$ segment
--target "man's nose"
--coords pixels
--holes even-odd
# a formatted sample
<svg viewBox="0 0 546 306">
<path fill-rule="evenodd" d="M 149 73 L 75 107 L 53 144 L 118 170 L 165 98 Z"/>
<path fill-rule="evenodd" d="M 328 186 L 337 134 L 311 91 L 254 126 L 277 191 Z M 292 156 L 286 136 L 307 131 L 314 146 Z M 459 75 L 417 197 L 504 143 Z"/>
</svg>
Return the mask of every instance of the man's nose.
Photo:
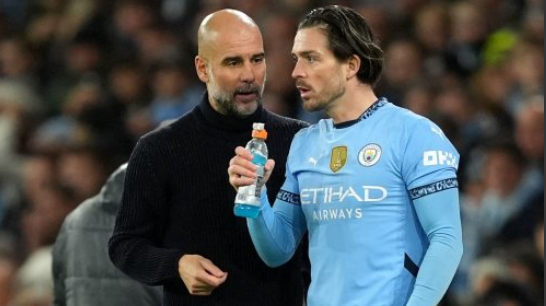
<svg viewBox="0 0 546 306">
<path fill-rule="evenodd" d="M 292 71 L 291 76 L 293 79 L 297 79 L 303 77 L 304 73 L 304 72 L 299 61 L 297 61 Z"/>
<path fill-rule="evenodd" d="M 250 63 L 245 63 L 243 67 L 242 66 L 241 77 L 241 81 L 245 82 L 246 83 L 251 83 L 255 81 L 255 71 L 253 65 Z"/>
</svg>

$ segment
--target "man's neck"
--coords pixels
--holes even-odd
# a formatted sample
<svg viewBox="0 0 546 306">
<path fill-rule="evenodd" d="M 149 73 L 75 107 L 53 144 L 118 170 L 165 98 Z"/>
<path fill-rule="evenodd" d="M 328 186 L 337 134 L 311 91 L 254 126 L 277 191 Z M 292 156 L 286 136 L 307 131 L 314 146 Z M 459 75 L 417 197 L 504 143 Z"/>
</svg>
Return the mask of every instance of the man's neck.
<svg viewBox="0 0 546 306">
<path fill-rule="evenodd" d="M 326 113 L 334 122 L 336 124 L 358 119 L 370 106 L 378 100 L 377 97 L 369 85 L 360 84 L 355 87 L 347 87 L 346 93 L 339 100 L 334 102 L 334 104 Z"/>
</svg>

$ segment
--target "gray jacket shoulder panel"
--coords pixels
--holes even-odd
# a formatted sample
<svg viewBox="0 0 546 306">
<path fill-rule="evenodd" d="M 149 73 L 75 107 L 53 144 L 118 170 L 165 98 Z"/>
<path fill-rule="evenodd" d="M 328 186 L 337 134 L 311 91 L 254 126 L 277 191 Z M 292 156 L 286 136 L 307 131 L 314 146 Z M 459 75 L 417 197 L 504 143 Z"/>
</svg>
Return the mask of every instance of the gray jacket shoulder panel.
<svg viewBox="0 0 546 306">
<path fill-rule="evenodd" d="M 118 305 L 151 306 L 161 304 L 161 288 L 148 286 L 131 279 L 116 268 L 111 262 L 108 255 L 108 241 L 113 230 L 115 219 L 115 213 L 121 201 L 125 172 L 125 167 L 121 167 L 111 175 L 99 194 L 85 201 L 67 216 L 59 234 L 53 250 L 53 264 L 55 288 L 55 306 Z"/>
</svg>

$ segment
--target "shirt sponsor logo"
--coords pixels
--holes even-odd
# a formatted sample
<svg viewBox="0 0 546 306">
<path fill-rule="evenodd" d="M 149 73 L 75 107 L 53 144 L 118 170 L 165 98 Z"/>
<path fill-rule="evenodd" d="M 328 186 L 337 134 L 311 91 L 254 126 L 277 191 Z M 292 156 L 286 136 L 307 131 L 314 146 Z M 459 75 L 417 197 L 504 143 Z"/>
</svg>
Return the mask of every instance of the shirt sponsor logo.
<svg viewBox="0 0 546 306">
<path fill-rule="evenodd" d="M 380 146 L 376 144 L 368 144 L 361 149 L 358 155 L 358 159 L 360 163 L 362 165 L 367 167 L 375 165 L 379 160 L 381 156 L 382 152 L 382 150 Z"/>
<path fill-rule="evenodd" d="M 332 149 L 332 152 L 330 166 L 331 170 L 335 173 L 342 169 L 345 165 L 347 160 L 347 147 L 345 146 L 337 146 Z"/>
<path fill-rule="evenodd" d="M 357 219 L 361 219 L 363 215 L 362 208 L 358 208 L 354 209 L 328 209 L 313 211 L 312 215 L 313 221 L 317 222 L 322 221 L 334 220 Z"/>
<path fill-rule="evenodd" d="M 386 188 L 379 186 L 366 186 L 356 187 L 334 186 L 321 188 L 311 188 L 301 189 L 300 196 L 301 205 L 313 205 L 311 215 L 313 222 L 318 222 L 340 220 L 359 219 L 363 218 L 363 208 L 358 206 L 352 207 L 336 207 L 335 204 L 340 204 L 348 201 L 354 203 L 361 203 L 365 202 L 372 203 L 379 202 L 387 198 L 388 192 Z"/>
<path fill-rule="evenodd" d="M 423 155 L 423 166 L 430 166 L 445 165 L 454 167 L 458 169 L 458 163 L 457 159 L 455 155 L 449 152 L 439 151 L 425 151 Z"/>
<path fill-rule="evenodd" d="M 378 202 L 384 200 L 388 195 L 387 189 L 380 186 L 363 186 L 359 188 L 341 186 L 337 187 L 307 188 L 300 191 L 300 201 L 302 205 L 321 204 L 338 203 L 342 203 L 347 200 L 359 202 Z"/>
</svg>

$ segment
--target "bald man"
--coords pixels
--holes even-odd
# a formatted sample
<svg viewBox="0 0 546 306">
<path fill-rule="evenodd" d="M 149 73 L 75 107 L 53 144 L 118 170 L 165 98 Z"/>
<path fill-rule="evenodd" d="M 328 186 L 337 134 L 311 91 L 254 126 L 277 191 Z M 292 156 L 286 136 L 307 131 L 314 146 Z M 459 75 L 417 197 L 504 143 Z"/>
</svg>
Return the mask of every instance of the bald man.
<svg viewBox="0 0 546 306">
<path fill-rule="evenodd" d="M 132 278 L 147 284 L 163 286 L 163 305 L 182 306 L 212 305 L 217 306 L 301 306 L 303 298 L 300 255 L 278 268 L 268 268 L 256 253 L 246 227 L 246 219 L 233 216 L 235 191 L 229 184 L 225 170 L 236 147 L 244 145 L 250 138 L 253 122 L 263 122 L 270 135 L 267 141 L 271 157 L 277 161 L 280 168 L 284 167 L 291 140 L 296 132 L 307 125 L 303 122 L 281 117 L 266 110 L 261 105 L 266 75 L 265 56 L 261 32 L 253 20 L 242 12 L 231 10 L 222 10 L 205 17 L 198 30 L 198 54 L 195 58 L 195 66 L 199 79 L 206 84 L 206 90 L 198 106 L 171 124 L 143 136 L 139 141 L 128 163 L 123 200 L 117 215 L 114 232 L 109 243 L 110 258 L 117 267 Z M 283 168 L 268 180 L 267 189 L 269 198 L 272 203 L 283 180 Z"/>
</svg>

